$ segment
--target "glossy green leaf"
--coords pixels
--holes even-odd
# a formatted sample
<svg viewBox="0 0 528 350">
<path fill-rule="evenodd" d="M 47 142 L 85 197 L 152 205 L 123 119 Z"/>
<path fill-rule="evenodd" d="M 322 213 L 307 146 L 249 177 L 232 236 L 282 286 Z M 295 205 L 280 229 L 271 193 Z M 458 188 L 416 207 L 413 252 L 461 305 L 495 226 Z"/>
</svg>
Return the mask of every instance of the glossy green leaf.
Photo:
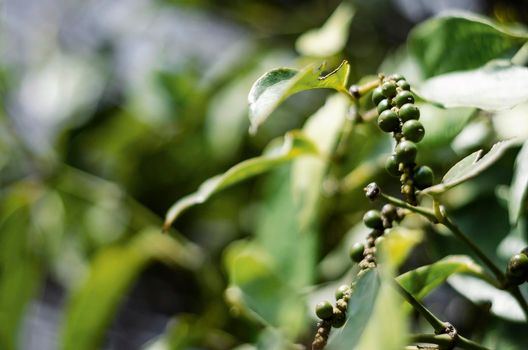
<svg viewBox="0 0 528 350">
<path fill-rule="evenodd" d="M 192 206 L 203 203 L 216 193 L 229 186 L 260 174 L 302 155 L 314 155 L 318 154 L 316 146 L 300 132 L 289 132 L 285 137 L 282 145 L 273 147 L 261 156 L 246 160 L 232 167 L 228 171 L 221 175 L 216 176 L 204 182 L 196 192 L 185 197 L 177 201 L 167 212 L 163 229 L 167 230 L 180 214 L 185 210 Z"/>
<path fill-rule="evenodd" d="M 347 316 L 347 320 L 344 326 L 339 329 L 334 329 L 331 333 L 328 345 L 328 350 L 346 350 L 353 349 L 359 342 L 361 337 L 374 310 L 380 287 L 380 278 L 377 269 L 370 269 L 358 278 L 356 285 L 348 304 Z"/>
<path fill-rule="evenodd" d="M 518 222 L 521 212 L 524 211 L 526 195 L 528 187 L 528 142 L 526 140 L 516 158 L 513 179 L 510 187 L 509 206 L 509 213 L 510 223 L 514 225 Z"/>
<path fill-rule="evenodd" d="M 73 294 L 67 306 L 63 327 L 62 350 L 88 350 L 100 348 L 106 329 L 113 317 L 122 298 L 132 283 L 147 264 L 153 261 L 159 261 L 172 265 L 182 266 L 193 269 L 201 264 L 201 256 L 190 246 L 184 246 L 169 236 L 160 234 L 157 229 L 150 229 L 140 234 L 127 244 L 111 246 L 102 250 L 95 256 L 85 280 Z"/>
<path fill-rule="evenodd" d="M 460 273 L 473 275 L 492 284 L 492 279 L 486 275 L 481 267 L 475 263 L 467 256 L 449 256 L 432 264 L 420 267 L 414 270 L 404 273 L 396 278 L 404 288 L 417 298 L 421 299 L 428 295 L 433 290 L 447 280 L 451 275 Z"/>
<path fill-rule="evenodd" d="M 327 88 L 336 90 L 348 94 L 346 86 L 348 79 L 350 67 L 347 61 L 343 61 L 340 66 L 333 71 L 327 74 L 323 74 L 321 70 L 314 65 L 310 65 L 299 71 L 299 70 L 288 68 L 277 68 L 266 73 L 253 84 L 248 96 L 248 101 L 250 110 L 251 132 L 255 133 L 259 127 L 280 104 L 290 96 L 296 93 L 303 91 L 322 88 Z"/>
<path fill-rule="evenodd" d="M 484 155 L 482 150 L 472 153 L 454 165 L 444 176 L 441 183 L 428 188 L 422 191 L 422 193 L 437 194 L 442 193 L 459 184 L 475 177 L 484 171 L 499 159 L 507 149 L 516 143 L 515 140 L 508 140 L 504 141 L 501 141 L 493 145 L 489 152 Z"/>
<path fill-rule="evenodd" d="M 408 42 L 410 50 L 416 58 L 425 78 L 453 71 L 466 70 L 477 68 L 496 58 L 510 58 L 528 39 L 526 32 L 516 32 L 504 28 L 486 18 L 469 13 L 461 12 L 451 12 L 428 20 L 415 27 L 410 34 Z"/>
<path fill-rule="evenodd" d="M 528 68 L 514 65 L 507 61 L 494 61 L 483 67 L 469 71 L 449 73 L 432 78 L 426 81 L 419 87 L 418 92 L 421 97 L 447 108 L 458 107 L 474 107 L 489 111 L 496 111 L 511 108 L 528 100 Z"/>
<path fill-rule="evenodd" d="M 526 321 L 523 311 L 517 302 L 508 291 L 501 290 L 493 286 L 478 278 L 471 276 L 455 275 L 448 278 L 448 283 L 458 292 L 476 304 L 487 303 L 491 303 L 491 313 L 495 315 L 512 321 L 521 322 Z M 525 284 L 520 286 L 526 301 L 528 294 L 528 289 Z"/>
<path fill-rule="evenodd" d="M 350 23 L 355 13 L 355 9 L 347 2 L 343 1 L 336 9 L 321 28 L 308 31 L 299 37 L 296 42 L 296 50 L 301 54 L 306 56 L 323 57 L 328 57 L 338 53 L 344 49 L 347 40 Z"/>
<path fill-rule="evenodd" d="M 472 108 L 455 108 L 445 109 L 434 106 L 430 104 L 420 104 L 419 107 L 421 112 L 420 121 L 423 125 L 426 131 L 424 137 L 420 143 L 420 147 L 424 150 L 431 149 L 438 147 L 447 147 L 454 138 L 459 134 L 469 121 L 475 110 Z"/>
</svg>

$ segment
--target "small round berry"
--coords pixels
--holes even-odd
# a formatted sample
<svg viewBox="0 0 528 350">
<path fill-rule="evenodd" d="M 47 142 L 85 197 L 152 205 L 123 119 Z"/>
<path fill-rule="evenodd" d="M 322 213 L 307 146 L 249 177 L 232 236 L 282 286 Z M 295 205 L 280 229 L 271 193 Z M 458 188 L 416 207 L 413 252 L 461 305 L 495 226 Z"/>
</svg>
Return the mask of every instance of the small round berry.
<svg viewBox="0 0 528 350">
<path fill-rule="evenodd" d="M 406 140 L 401 142 L 397 145 L 395 149 L 396 159 L 399 163 L 409 164 L 414 163 L 417 153 L 417 148 L 414 142 Z"/>
<path fill-rule="evenodd" d="M 379 116 L 377 121 L 380 129 L 385 132 L 391 132 L 396 131 L 398 130 L 400 126 L 400 122 L 398 116 L 394 111 L 390 110 L 384 110 Z"/>
<path fill-rule="evenodd" d="M 389 174 L 394 177 L 399 177 L 400 175 L 399 167 L 399 163 L 397 160 L 395 155 L 391 155 L 391 156 L 387 158 L 385 166 L 386 169 Z"/>
<path fill-rule="evenodd" d="M 316 305 L 316 315 L 321 319 L 328 319 L 332 317 L 333 315 L 333 305 L 328 301 L 323 301 L 325 302 L 321 302 Z"/>
<path fill-rule="evenodd" d="M 404 91 L 399 92 L 394 99 L 396 106 L 400 107 L 408 103 L 414 103 L 414 98 L 411 92 L 407 91 L 404 90 Z"/>
<path fill-rule="evenodd" d="M 413 179 L 415 186 L 419 189 L 424 189 L 429 187 L 432 186 L 434 180 L 434 176 L 433 172 L 431 168 L 427 166 L 420 166 L 415 169 Z"/>
<path fill-rule="evenodd" d="M 382 93 L 381 87 L 378 87 L 374 89 L 372 93 L 372 100 L 375 105 L 377 105 L 385 98 Z"/>
<path fill-rule="evenodd" d="M 422 123 L 417 120 L 408 120 L 403 124 L 402 129 L 402 133 L 405 138 L 406 139 L 410 141 L 416 142 L 420 142 L 423 138 L 425 133 L 424 127 L 423 127 Z"/>
<path fill-rule="evenodd" d="M 399 86 L 401 89 L 409 91 L 410 89 L 410 85 L 406 80 L 402 79 L 401 79 L 397 81 L 398 88 Z"/>
<path fill-rule="evenodd" d="M 397 87 L 395 83 L 391 81 L 389 81 L 382 84 L 381 89 L 382 93 L 385 97 L 390 98 L 394 97 L 396 94 L 396 89 Z"/>
<path fill-rule="evenodd" d="M 362 259 L 363 261 L 365 245 L 359 242 L 355 242 L 352 246 L 350 250 L 349 255 L 352 261 L 359 263 Z"/>
<path fill-rule="evenodd" d="M 398 113 L 400 118 L 404 124 L 407 120 L 418 120 L 420 116 L 420 112 L 418 108 L 414 105 L 412 103 L 408 103 L 401 106 Z"/>
<path fill-rule="evenodd" d="M 377 106 L 377 110 L 379 114 L 387 110 L 390 110 L 391 106 L 388 100 L 389 99 L 382 99 Z"/>
<path fill-rule="evenodd" d="M 527 256 L 523 254 L 515 254 L 510 260 L 508 264 L 507 273 L 512 276 L 516 277 L 520 277 L 524 275 L 528 269 L 528 256 Z"/>
<path fill-rule="evenodd" d="M 404 75 L 398 74 L 393 74 L 389 76 L 389 78 L 395 81 L 404 80 L 406 79 L 402 76 Z"/>
<path fill-rule="evenodd" d="M 370 228 L 375 229 L 383 229 L 383 220 L 382 220 L 380 212 L 376 210 L 370 210 L 364 214 L 363 219 L 365 225 Z"/>
<path fill-rule="evenodd" d="M 376 182 L 371 182 L 373 183 L 369 183 L 364 189 L 364 190 L 366 197 L 372 201 L 376 200 L 378 197 L 381 190 L 380 189 Z"/>
<path fill-rule="evenodd" d="M 347 285 L 341 285 L 341 286 L 337 288 L 335 292 L 335 296 L 336 300 L 342 299 L 344 296 L 344 295 L 349 293 L 350 289 L 351 288 Z"/>
<path fill-rule="evenodd" d="M 383 216 L 390 220 L 395 220 L 398 216 L 397 212 L 397 208 L 394 205 L 390 204 L 385 204 L 382 208 L 381 212 Z"/>
<path fill-rule="evenodd" d="M 341 313 L 340 316 L 335 318 L 332 323 L 332 327 L 337 328 L 342 328 L 346 321 L 346 319 L 345 315 Z"/>
</svg>

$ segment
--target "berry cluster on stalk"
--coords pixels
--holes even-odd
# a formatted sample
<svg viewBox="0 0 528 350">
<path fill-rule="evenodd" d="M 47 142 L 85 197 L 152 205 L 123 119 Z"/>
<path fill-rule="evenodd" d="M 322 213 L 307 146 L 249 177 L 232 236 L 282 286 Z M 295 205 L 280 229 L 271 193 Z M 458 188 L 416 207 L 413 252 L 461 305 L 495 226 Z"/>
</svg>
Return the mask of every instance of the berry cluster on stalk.
<svg viewBox="0 0 528 350">
<path fill-rule="evenodd" d="M 380 76 L 380 85 L 372 92 L 372 100 L 376 106 L 379 115 L 377 121 L 379 127 L 382 131 L 393 134 L 396 144 L 393 154 L 387 159 L 386 168 L 390 175 L 400 178 L 402 194 L 406 197 L 407 202 L 413 205 L 417 204 L 415 190 L 431 186 L 433 182 L 433 172 L 428 166 L 417 166 L 415 162 L 417 151 L 416 143 L 420 142 L 426 133 L 420 121 L 420 111 L 414 104 L 415 100 L 410 88 L 410 84 L 400 75 L 392 75 L 387 77 Z"/>
<path fill-rule="evenodd" d="M 318 322 L 316 335 L 312 344 L 312 350 L 319 350 L 325 347 L 332 327 L 339 328 L 345 324 L 348 304 L 353 292 L 358 278 L 368 270 L 376 267 L 376 246 L 382 242 L 385 229 L 392 227 L 393 221 L 401 221 L 403 217 L 403 213 L 391 204 L 385 204 L 381 211 L 375 210 L 371 210 L 365 213 L 363 220 L 365 226 L 372 229 L 366 240 L 366 244 L 359 242 L 355 243 L 351 248 L 349 252 L 350 257 L 353 262 L 359 264 L 360 269 L 355 280 L 349 285 L 343 285 L 338 288 L 335 293 L 336 302 L 334 306 L 328 301 L 318 303 L 315 310 L 316 314 L 321 320 Z M 368 186 L 376 186 L 374 183 Z"/>
</svg>

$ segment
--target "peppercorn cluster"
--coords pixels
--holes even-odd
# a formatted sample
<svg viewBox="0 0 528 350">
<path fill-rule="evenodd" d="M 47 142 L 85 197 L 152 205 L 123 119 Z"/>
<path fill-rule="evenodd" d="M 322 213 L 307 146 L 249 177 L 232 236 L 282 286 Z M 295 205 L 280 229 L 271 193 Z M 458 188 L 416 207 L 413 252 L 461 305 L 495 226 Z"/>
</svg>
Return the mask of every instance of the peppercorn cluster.
<svg viewBox="0 0 528 350">
<path fill-rule="evenodd" d="M 366 227 L 373 229 L 367 237 L 366 244 L 360 242 L 354 243 L 349 252 L 349 255 L 352 261 L 359 264 L 360 270 L 356 279 L 349 285 L 343 285 L 338 288 L 335 293 L 336 302 L 334 307 L 329 301 L 317 303 L 315 311 L 317 316 L 321 319 L 317 325 L 317 329 L 312 346 L 312 350 L 319 350 L 324 348 L 327 342 L 332 327 L 339 328 L 345 324 L 347 307 L 358 278 L 368 270 L 376 267 L 376 245 L 379 245 L 382 240 L 386 228 L 392 227 L 393 221 L 401 221 L 403 218 L 403 212 L 390 204 L 385 204 L 382 208 L 381 212 L 377 210 L 370 210 L 364 214 L 363 221 Z M 368 192 L 377 189 L 377 184 L 373 183 L 364 188 L 368 196 Z"/>
<path fill-rule="evenodd" d="M 525 247 L 520 253 L 515 255 L 510 258 L 506 271 L 507 281 L 511 284 L 515 285 L 519 285 L 525 282 L 528 282 L 528 247 Z"/>
<path fill-rule="evenodd" d="M 415 99 L 410 89 L 410 85 L 402 75 L 392 75 L 387 77 L 380 76 L 380 86 L 373 90 L 372 101 L 377 106 L 378 116 L 377 122 L 380 129 L 385 132 L 393 134 L 396 144 L 393 154 L 387 159 L 386 168 L 390 175 L 400 178 L 402 193 L 410 204 L 416 205 L 415 189 L 425 189 L 433 184 L 433 172 L 428 166 L 416 166 L 417 144 L 423 139 L 425 132 L 423 125 L 419 120 L 421 111 L 414 105 Z"/>
</svg>

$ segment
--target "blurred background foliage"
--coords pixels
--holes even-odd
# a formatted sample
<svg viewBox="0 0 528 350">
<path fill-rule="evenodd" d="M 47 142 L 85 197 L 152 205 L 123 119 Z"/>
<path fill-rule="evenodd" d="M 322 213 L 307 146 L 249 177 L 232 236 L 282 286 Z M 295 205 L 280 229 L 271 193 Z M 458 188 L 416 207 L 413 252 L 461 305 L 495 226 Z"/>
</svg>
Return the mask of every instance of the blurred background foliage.
<svg viewBox="0 0 528 350">
<path fill-rule="evenodd" d="M 328 125 L 345 115 L 344 103 L 323 89 L 291 96 L 253 136 L 249 135 L 247 95 L 254 81 L 265 72 L 278 66 L 299 67 L 325 59 L 331 68 L 346 58 L 350 65 L 350 84 L 380 71 L 404 73 L 412 84 L 445 72 L 477 68 L 494 58 L 512 58 L 526 40 L 526 36 L 482 34 L 482 44 L 449 47 L 450 31 L 438 34 L 433 25 L 414 32 L 415 45 L 408 51 L 406 44 L 410 29 L 442 11 L 460 9 L 483 14 L 512 31 L 526 31 L 528 3 L 521 1 L 417 1 L 397 0 L 351 1 L 318 32 L 298 38 L 305 32 L 321 27 L 342 1 L 334 0 L 269 0 L 121 1 L 5 0 L 1 3 L 0 70 L 0 349 L 231 349 L 275 349 L 291 347 L 290 341 L 309 344 L 316 321 L 310 306 L 350 276 L 347 247 L 366 233 L 359 223 L 363 212 L 371 207 L 360 189 L 373 179 L 390 192 L 399 188 L 383 171 L 383 159 L 390 151 L 390 142 L 372 125 L 362 125 L 350 136 L 343 159 L 326 172 L 327 163 L 303 158 L 213 196 L 209 201 L 182 214 L 168 235 L 160 235 L 164 215 L 176 200 L 196 190 L 203 181 L 250 157 L 258 156 L 272 140 L 292 129 L 302 129 L 305 120 L 325 104 L 324 110 L 303 127 L 306 135 L 315 135 L 317 147 L 329 148 L 339 130 Z M 527 243 L 526 212 L 521 205 L 520 223 L 510 222 L 508 212 L 509 188 L 520 143 L 480 177 L 449 192 L 444 199 L 459 223 L 500 266 Z M 422 102 L 422 117 L 428 135 L 421 145 L 419 162 L 432 166 L 440 177 L 454 162 L 480 147 L 488 149 L 498 139 L 528 136 L 527 102 L 497 113 L 480 113 L 469 107 L 444 109 Z M 429 306 L 464 332 L 493 348 L 520 349 L 528 342 L 517 312 L 507 305 L 490 308 L 491 295 L 461 295 L 468 281 L 456 280 L 442 285 L 425 299 Z M 401 273 L 452 254 L 468 253 L 454 238 L 412 217 L 406 221 L 408 246 L 418 245 L 399 268 Z M 374 309 L 375 326 L 367 326 L 361 348 L 391 348 L 376 342 L 376 328 L 394 303 L 389 291 L 378 291 L 387 304 Z M 438 35 L 439 62 L 428 56 L 431 35 Z M 385 321 L 386 331 L 403 316 L 397 312 Z M 304 195 L 300 204 L 291 191 Z M 400 246 L 396 249 L 405 257 L 409 252 Z M 413 321 L 413 330 L 424 326 Z M 313 42 L 327 44 L 314 49 Z"/>
</svg>

